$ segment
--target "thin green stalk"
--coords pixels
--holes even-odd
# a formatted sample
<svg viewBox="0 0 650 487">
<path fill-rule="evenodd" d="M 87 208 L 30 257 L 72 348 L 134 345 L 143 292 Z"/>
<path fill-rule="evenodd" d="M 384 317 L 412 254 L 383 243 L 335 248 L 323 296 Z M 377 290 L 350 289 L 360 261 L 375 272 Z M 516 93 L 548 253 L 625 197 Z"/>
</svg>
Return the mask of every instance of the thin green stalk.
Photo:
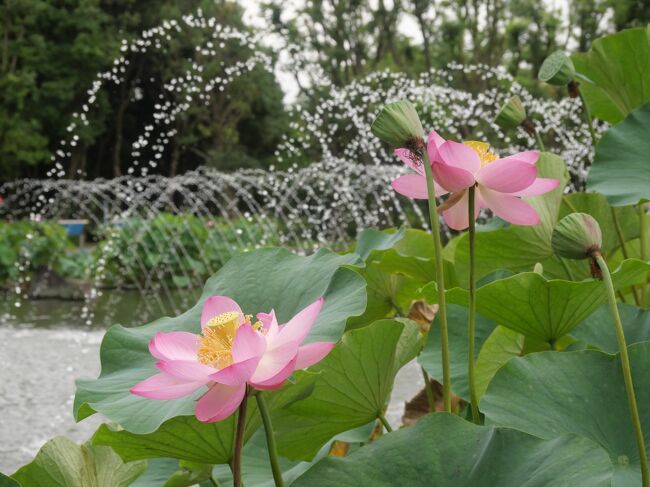
<svg viewBox="0 0 650 487">
<path fill-rule="evenodd" d="M 629 253 L 625 239 L 614 207 L 611 208 L 611 213 L 614 225 L 619 241 L 624 259 L 629 259 Z M 641 306 L 641 300 L 636 287 L 632 286 L 632 290 L 634 299 L 637 306 Z"/>
<path fill-rule="evenodd" d="M 388 433 L 393 432 L 393 430 L 392 428 L 386 419 L 383 415 L 378 415 L 378 418 Z"/>
<path fill-rule="evenodd" d="M 264 397 L 259 391 L 256 391 L 255 395 L 258 407 L 264 428 L 267 442 L 267 447 L 274 480 L 276 487 L 283 487 L 284 483 L 281 470 L 279 464 L 275 437 L 272 426 L 271 419 Z"/>
<path fill-rule="evenodd" d="M 434 413 L 436 409 L 435 404 L 435 398 L 434 393 L 429 376 L 425 369 L 421 366 L 421 370 L 424 382 L 424 387 L 430 411 Z"/>
<path fill-rule="evenodd" d="M 597 137 L 593 125 L 593 120 L 587 103 L 581 91 L 578 89 L 579 94 L 583 107 L 585 120 L 587 121 L 588 126 L 592 140 L 592 144 L 595 146 L 597 142 Z"/>
<path fill-rule="evenodd" d="M 596 254 L 595 258 L 602 273 L 608 296 L 608 300 L 613 321 L 617 337 L 621 362 L 629 407 L 636 438 L 637 446 L 640 456 L 643 487 L 650 487 L 650 473 L 648 467 L 648 459 L 645 448 L 643 432 L 641 426 L 635 395 L 633 382 L 624 332 L 617 306 L 614 288 L 610 273 L 606 262 L 600 254 Z"/>
<path fill-rule="evenodd" d="M 219 482 L 215 477 L 211 475 L 209 479 L 213 487 L 221 487 L 220 483 Z"/>
<path fill-rule="evenodd" d="M 611 208 L 611 213 L 614 225 L 624 258 L 627 259 L 629 258 L 629 254 L 626 242 L 622 232 L 622 229 L 618 220 L 614 207 Z"/>
<path fill-rule="evenodd" d="M 648 235 L 647 218 L 645 210 L 645 206 L 642 202 L 639 206 L 640 234 L 640 256 L 642 261 L 648 261 Z M 648 285 L 648 281 L 646 278 L 646 282 L 642 285 L 641 296 L 642 300 L 642 304 L 645 305 L 647 300 Z"/>
<path fill-rule="evenodd" d="M 451 384 L 449 354 L 449 347 L 447 315 L 444 280 L 444 272 L 442 254 L 442 246 L 440 234 L 440 228 L 435 195 L 435 190 L 431 166 L 426 149 L 425 149 L 422 154 L 427 184 L 428 202 L 432 235 L 433 239 L 434 247 L 436 271 L 436 279 L 439 309 L 438 311 L 440 327 L 443 377 L 443 402 L 445 411 L 451 413 Z"/>
<path fill-rule="evenodd" d="M 475 266 L 475 186 L 469 187 L 468 196 L 469 201 L 468 208 L 469 230 L 469 286 L 468 341 L 468 373 L 470 396 L 470 402 L 473 422 L 480 425 L 480 417 L 477 398 L 475 380 L 475 333 L 476 311 L 476 289 Z"/>
<path fill-rule="evenodd" d="M 232 463 L 233 487 L 242 487 L 242 475 L 241 464 L 243 444 L 245 428 L 246 416 L 248 397 L 248 386 L 243 399 L 239 407 L 238 413 L 233 456 Z"/>
<path fill-rule="evenodd" d="M 540 135 L 536 129 L 535 129 L 534 133 L 537 144 L 540 150 L 540 151 L 545 152 L 545 146 L 542 140 Z"/>
</svg>

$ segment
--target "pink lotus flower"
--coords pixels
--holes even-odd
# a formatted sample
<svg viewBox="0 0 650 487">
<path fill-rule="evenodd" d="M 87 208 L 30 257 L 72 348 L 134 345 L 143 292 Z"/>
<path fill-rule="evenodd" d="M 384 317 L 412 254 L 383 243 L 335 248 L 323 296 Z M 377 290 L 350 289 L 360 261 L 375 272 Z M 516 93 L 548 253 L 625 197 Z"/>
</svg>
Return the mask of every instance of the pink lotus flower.
<svg viewBox="0 0 650 487">
<path fill-rule="evenodd" d="M 159 360 L 155 365 L 161 372 L 139 383 L 130 390 L 133 394 L 152 399 L 166 400 L 186 396 L 207 385 L 208 391 L 199 398 L 196 404 L 196 416 L 200 421 L 209 422 L 219 421 L 231 415 L 238 407 L 245 395 L 247 384 L 256 389 L 271 390 L 280 388 L 294 370 L 306 368 L 324 358 L 334 346 L 334 342 L 319 342 L 301 346 L 320 312 L 323 302 L 322 297 L 298 313 L 286 324 L 279 326 L 273 310 L 268 314 L 259 312 L 257 322 L 251 323 L 252 315 L 244 315 L 239 305 L 233 300 L 224 296 L 212 296 L 205 301 L 202 312 L 200 335 L 187 332 L 157 332 L 149 345 L 150 353 Z"/>
<path fill-rule="evenodd" d="M 468 205 L 468 188 L 476 185 L 475 219 L 481 208 L 489 208 L 499 217 L 511 223 L 521 225 L 534 225 L 539 223 L 539 217 L 533 208 L 520 197 L 541 195 L 556 188 L 561 183 L 557 180 L 537 177 L 537 169 L 535 165 L 539 157 L 539 151 L 528 151 L 519 153 L 500 159 L 489 149 L 489 145 L 481 142 L 470 141 L 463 143 L 445 140 L 434 131 L 430 131 L 428 139 L 427 150 L 435 183 L 436 196 L 453 193 L 441 206 L 444 219 L 452 229 L 463 230 L 469 226 Z M 426 180 L 422 166 L 422 161 L 406 149 L 396 149 L 395 154 L 417 173 L 397 177 L 392 183 L 393 188 L 399 193 L 412 198 L 427 199 Z"/>
</svg>

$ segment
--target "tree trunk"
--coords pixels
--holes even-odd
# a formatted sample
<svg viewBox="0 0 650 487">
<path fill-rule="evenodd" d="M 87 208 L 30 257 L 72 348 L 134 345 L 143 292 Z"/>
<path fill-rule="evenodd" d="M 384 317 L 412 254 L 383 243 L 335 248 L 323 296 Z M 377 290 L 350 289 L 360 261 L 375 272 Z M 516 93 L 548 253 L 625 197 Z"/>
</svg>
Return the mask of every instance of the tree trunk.
<svg viewBox="0 0 650 487">
<path fill-rule="evenodd" d="M 180 147 L 179 138 L 182 131 L 182 124 L 177 118 L 175 122 L 176 127 L 176 131 L 173 142 L 170 164 L 169 177 L 173 177 L 177 174 L 180 156 Z"/>
<path fill-rule="evenodd" d="M 428 72 L 430 72 L 432 67 L 431 62 L 431 58 L 429 40 L 429 33 L 427 25 L 424 16 L 427 7 L 429 2 L 427 1 L 422 2 L 416 1 L 415 5 L 414 14 L 418 22 L 421 32 L 423 40 L 423 46 L 425 66 Z"/>
<path fill-rule="evenodd" d="M 128 104 L 128 92 L 125 94 L 124 84 L 120 90 L 121 100 L 119 104 L 115 119 L 115 140 L 113 150 L 113 159 L 112 163 L 113 173 L 113 177 L 117 177 L 121 176 L 121 152 L 123 141 L 123 128 L 125 111 Z"/>
</svg>

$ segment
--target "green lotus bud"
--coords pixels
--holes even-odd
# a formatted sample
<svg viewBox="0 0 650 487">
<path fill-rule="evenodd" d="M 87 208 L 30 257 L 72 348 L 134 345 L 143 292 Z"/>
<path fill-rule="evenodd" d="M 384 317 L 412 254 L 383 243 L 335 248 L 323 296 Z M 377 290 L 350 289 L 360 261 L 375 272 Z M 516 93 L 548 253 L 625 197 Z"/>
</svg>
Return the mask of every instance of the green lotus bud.
<svg viewBox="0 0 650 487">
<path fill-rule="evenodd" d="M 561 86 L 565 86 L 574 80 L 576 72 L 572 60 L 562 51 L 556 51 L 545 59 L 539 71 L 538 78 L 542 81 L 552 85 Z"/>
<path fill-rule="evenodd" d="M 595 253 L 600 251 L 602 244 L 602 234 L 598 222 L 590 215 L 583 213 L 571 213 L 558 222 L 552 234 L 552 246 L 554 251 L 558 256 L 570 259 L 580 260 L 592 257 Z"/>
<path fill-rule="evenodd" d="M 514 95 L 506 101 L 506 102 L 501 108 L 495 119 L 495 123 L 504 129 L 512 129 L 522 124 L 527 118 L 526 111 L 520 98 L 518 95 Z"/>
<path fill-rule="evenodd" d="M 373 134 L 383 141 L 396 148 L 407 147 L 413 145 L 413 140 L 422 140 L 424 136 L 424 130 L 414 106 L 409 101 L 403 100 L 386 105 L 381 111 L 371 126 L 371 130 Z"/>
</svg>

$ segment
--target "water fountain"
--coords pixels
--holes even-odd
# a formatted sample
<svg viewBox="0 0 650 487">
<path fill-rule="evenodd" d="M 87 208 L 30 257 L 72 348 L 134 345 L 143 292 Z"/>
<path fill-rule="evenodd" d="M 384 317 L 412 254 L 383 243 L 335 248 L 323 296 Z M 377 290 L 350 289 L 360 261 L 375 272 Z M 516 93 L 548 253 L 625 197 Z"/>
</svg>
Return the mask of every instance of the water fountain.
<svg viewBox="0 0 650 487">
<path fill-rule="evenodd" d="M 196 103 L 205 103 L 205 93 L 224 89 L 233 79 L 259 66 L 272 72 L 275 67 L 263 50 L 255 49 L 265 34 L 252 35 L 221 26 L 200 11 L 144 32 L 137 41 L 122 44 L 122 54 L 106 72 L 99 73 L 80 112 L 75 114 L 68 128 L 69 136 L 55 153 L 49 179 L 12 181 L 0 187 L 5 203 L 0 208 L 0 218 L 53 220 L 72 219 L 86 221 L 94 256 L 84 273 L 84 302 L 78 313 L 86 324 L 96 322 L 92 311 L 104 300 L 103 308 L 114 309 L 117 303 L 103 295 L 106 287 L 131 290 L 144 298 L 139 318 L 177 312 L 193 302 L 200 284 L 236 251 L 281 244 L 303 254 L 323 245 L 343 249 L 362 228 L 399 226 L 403 214 L 411 215 L 410 226 L 427 227 L 422 205 L 394 194 L 388 183 L 403 169 L 367 130 L 380 104 L 399 98 L 418 100 L 425 123 L 451 137 L 494 141 L 497 150 L 509 153 L 533 147 L 535 141 L 521 129 L 515 134 L 504 134 L 492 121 L 504 98 L 518 93 L 549 147 L 568 162 L 574 187 L 581 187 L 591 149 L 587 127 L 581 122 L 579 105 L 568 97 L 559 101 L 535 98 L 499 67 L 450 65 L 446 70 L 432 70 L 416 79 L 385 71 L 373 73 L 342 88 L 326 85 L 329 95 L 310 108 L 292 107 L 292 135 L 285 136 L 276 153 L 276 170 L 241 170 L 230 173 L 204 168 L 171 178 L 155 175 L 157 164 L 174 136 L 174 118 Z M 64 167 L 79 139 L 76 130 L 92 122 L 92 111 L 98 92 L 110 85 L 120 85 L 131 53 L 146 54 L 163 48 L 182 29 L 204 29 L 211 34 L 205 43 L 195 48 L 207 57 L 231 45 L 247 48 L 251 56 L 226 67 L 219 76 L 207 76 L 196 62 L 164 83 L 166 92 L 131 147 L 128 174 L 112 180 L 66 180 Z M 17 264 L 22 274 L 15 286 L 15 308 L 27 299 L 29 257 L 26 253 Z M 458 77 L 474 79 L 478 90 L 472 93 L 452 87 Z M 294 162 L 309 153 L 315 163 L 300 169 Z M 109 312 L 101 324 L 123 319 Z"/>
</svg>

